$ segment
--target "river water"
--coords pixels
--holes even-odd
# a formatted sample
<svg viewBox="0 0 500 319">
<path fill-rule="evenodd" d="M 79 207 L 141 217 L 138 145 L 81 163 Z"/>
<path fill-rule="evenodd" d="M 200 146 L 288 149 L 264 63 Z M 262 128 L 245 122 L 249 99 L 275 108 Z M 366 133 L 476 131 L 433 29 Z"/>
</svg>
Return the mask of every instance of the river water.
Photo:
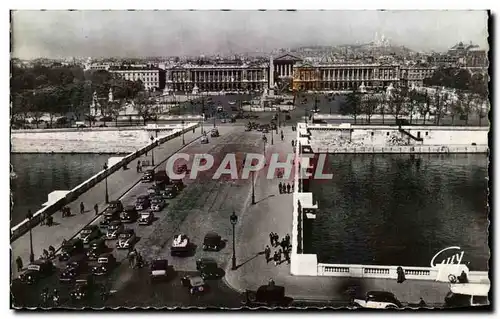
<svg viewBox="0 0 500 319">
<path fill-rule="evenodd" d="M 442 249 L 452 246 L 459 246 L 464 252 L 463 260 L 470 262 L 471 270 L 487 270 L 489 257 L 487 192 L 488 158 L 485 154 L 421 155 L 329 155 L 327 163 L 328 171 L 333 173 L 333 180 L 313 182 L 311 188 L 319 206 L 319 211 L 313 224 L 310 237 L 305 244 L 306 252 L 318 254 L 318 262 L 331 263 L 416 266 L 429 267 L 432 257 Z"/>
<path fill-rule="evenodd" d="M 85 154 L 11 154 L 11 163 L 18 178 L 11 179 L 11 188 L 13 195 L 14 206 L 11 215 L 11 225 L 13 226 L 24 220 L 29 208 L 34 213 L 43 207 L 41 205 L 47 201 L 49 193 L 55 190 L 69 190 L 83 182 L 100 171 L 107 159 L 113 155 Z"/>
</svg>

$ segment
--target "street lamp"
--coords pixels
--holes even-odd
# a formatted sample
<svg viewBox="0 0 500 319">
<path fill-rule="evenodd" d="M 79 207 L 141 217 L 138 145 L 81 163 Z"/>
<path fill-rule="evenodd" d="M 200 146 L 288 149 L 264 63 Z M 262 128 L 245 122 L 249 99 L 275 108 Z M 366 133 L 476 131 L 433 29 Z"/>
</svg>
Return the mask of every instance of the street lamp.
<svg viewBox="0 0 500 319">
<path fill-rule="evenodd" d="M 182 144 L 185 145 L 184 131 L 184 127 L 185 121 L 183 120 L 181 121 L 182 127 Z"/>
<path fill-rule="evenodd" d="M 232 265 L 232 270 L 236 270 L 237 268 L 236 262 L 235 247 L 235 226 L 238 220 L 238 218 L 235 213 L 234 210 L 232 214 L 230 217 L 230 221 L 232 225 L 233 231 L 233 246 Z"/>
<path fill-rule="evenodd" d="M 103 167 L 103 168 L 105 171 L 105 200 L 106 204 L 109 203 L 108 185 L 107 180 L 107 175 L 106 171 L 108 168 L 107 162 L 106 162 Z"/>
<path fill-rule="evenodd" d="M 271 145 L 274 145 L 274 136 L 273 138 L 274 134 L 274 130 L 271 130 Z"/>
<path fill-rule="evenodd" d="M 151 150 L 152 158 L 152 166 L 156 165 L 154 163 L 154 146 Z M 154 137 L 152 136 L 150 138 L 152 144 L 154 140 Z"/>
<path fill-rule="evenodd" d="M 30 263 L 33 263 L 34 261 L 33 242 L 32 239 L 32 220 L 33 214 L 32 216 L 31 210 L 28 210 L 27 217 L 29 221 L 29 227 L 30 249 L 30 253 L 29 257 Z"/>
<path fill-rule="evenodd" d="M 254 186 L 255 182 L 255 171 L 252 171 L 252 205 L 255 205 L 256 204 L 255 199 L 255 190 Z"/>
</svg>

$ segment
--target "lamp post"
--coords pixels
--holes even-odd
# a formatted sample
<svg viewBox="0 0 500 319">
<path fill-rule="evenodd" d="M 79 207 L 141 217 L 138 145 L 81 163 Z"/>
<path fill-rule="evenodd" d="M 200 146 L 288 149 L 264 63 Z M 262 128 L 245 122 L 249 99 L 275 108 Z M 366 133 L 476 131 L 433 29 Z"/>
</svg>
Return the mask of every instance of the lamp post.
<svg viewBox="0 0 500 319">
<path fill-rule="evenodd" d="M 232 214 L 230 217 L 230 221 L 232 225 L 233 231 L 233 246 L 232 265 L 232 270 L 236 270 L 237 268 L 236 262 L 235 245 L 235 226 L 238 220 L 238 218 L 235 213 L 234 210 Z"/>
<path fill-rule="evenodd" d="M 305 111 L 305 122 L 307 125 L 307 109 L 303 110 Z"/>
<path fill-rule="evenodd" d="M 273 138 L 274 134 L 274 130 L 271 130 L 271 145 L 274 145 L 274 136 Z"/>
<path fill-rule="evenodd" d="M 254 186 L 255 182 L 255 171 L 252 171 L 252 205 L 255 205 L 256 204 L 255 199 L 255 190 Z"/>
<path fill-rule="evenodd" d="M 107 180 L 107 173 L 105 172 L 106 176 L 105 174 L 105 200 L 106 204 L 109 203 L 108 185 Z M 106 171 L 108 168 L 108 166 L 107 161 L 102 168 Z"/>
<path fill-rule="evenodd" d="M 213 116 L 213 126 L 215 129 L 216 125 L 216 113 L 214 113 Z"/>
<path fill-rule="evenodd" d="M 183 120 L 181 121 L 182 127 L 182 144 L 185 145 L 184 129 L 184 127 L 185 121 Z"/>
<path fill-rule="evenodd" d="M 154 148 L 151 149 L 152 159 L 152 166 L 156 165 L 154 163 Z M 154 140 L 154 137 L 152 136 L 150 138 L 152 144 Z"/>
<path fill-rule="evenodd" d="M 32 239 L 32 223 L 31 225 L 32 219 L 32 215 L 31 210 L 28 210 L 27 217 L 29 221 L 29 229 L 30 247 L 30 253 L 29 257 L 30 263 L 33 263 L 34 261 L 33 242 Z"/>
</svg>

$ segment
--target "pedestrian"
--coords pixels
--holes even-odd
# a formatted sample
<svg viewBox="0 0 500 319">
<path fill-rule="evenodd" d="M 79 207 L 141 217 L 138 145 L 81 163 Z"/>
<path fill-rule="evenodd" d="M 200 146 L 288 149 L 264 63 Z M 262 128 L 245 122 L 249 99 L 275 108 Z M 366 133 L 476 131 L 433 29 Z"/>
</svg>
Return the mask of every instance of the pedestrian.
<svg viewBox="0 0 500 319">
<path fill-rule="evenodd" d="M 269 233 L 269 237 L 271 246 L 273 246 L 274 239 L 274 235 L 271 231 L 271 233 Z"/>
<path fill-rule="evenodd" d="M 277 266 L 279 257 L 278 258 L 278 253 L 279 252 L 275 251 L 273 258 L 275 266 Z"/>
<path fill-rule="evenodd" d="M 136 169 L 137 173 L 139 173 L 141 169 L 140 166 L 140 161 L 138 161 L 137 164 Z"/>
<path fill-rule="evenodd" d="M 194 127 L 192 131 L 194 135 L 195 132 L 195 128 Z"/>
<path fill-rule="evenodd" d="M 44 259 L 48 259 L 49 255 L 48 251 L 45 249 L 43 249 L 43 257 Z"/>
<path fill-rule="evenodd" d="M 280 243 L 280 247 L 281 246 L 284 251 L 285 249 L 287 245 L 286 246 L 286 242 L 285 238 L 283 238 Z"/>
<path fill-rule="evenodd" d="M 288 234 L 286 234 L 285 239 L 287 246 L 290 246 L 290 235 Z"/>
<path fill-rule="evenodd" d="M 292 140 L 291 143 L 292 147 L 294 147 L 294 140 Z"/>
<path fill-rule="evenodd" d="M 41 220 L 40 225 L 45 225 L 46 223 L 46 216 L 45 212 L 42 212 L 41 215 Z"/>
<path fill-rule="evenodd" d="M 268 263 L 270 259 L 270 255 L 271 251 L 270 247 L 267 244 L 264 251 L 265 255 L 266 261 L 266 263 Z"/>
<path fill-rule="evenodd" d="M 18 272 L 22 271 L 23 267 L 23 263 L 21 258 L 19 255 L 16 259 L 17 270 Z"/>
<path fill-rule="evenodd" d="M 284 141 L 284 134 L 282 129 L 281 132 L 281 140 Z"/>
<path fill-rule="evenodd" d="M 287 264 L 290 264 L 289 252 L 286 248 L 283 252 L 285 260 L 287 261 Z"/>
<path fill-rule="evenodd" d="M 49 257 L 51 258 L 55 257 L 55 249 L 51 244 L 48 248 L 49 253 Z"/>
<path fill-rule="evenodd" d="M 279 243 L 278 244 L 279 239 L 279 235 L 276 233 L 274 233 L 274 243 L 276 247 L 277 247 Z"/>
<path fill-rule="evenodd" d="M 48 216 L 47 219 L 47 224 L 50 228 L 53 224 L 53 216 Z"/>
<path fill-rule="evenodd" d="M 397 283 L 402 283 L 406 280 L 405 275 L 405 273 L 402 267 L 400 265 L 397 269 Z"/>
<path fill-rule="evenodd" d="M 294 183 L 291 184 L 291 190 L 293 194 L 294 192 Z"/>
<path fill-rule="evenodd" d="M 283 192 L 283 185 L 281 181 L 279 184 L 279 193 L 282 194 Z"/>
<path fill-rule="evenodd" d="M 100 214 L 99 213 L 98 210 L 98 206 L 97 202 L 94 206 L 94 210 L 96 215 Z"/>
<path fill-rule="evenodd" d="M 80 204 L 80 213 L 83 214 L 84 212 L 84 204 L 82 201 Z"/>
<path fill-rule="evenodd" d="M 278 251 L 278 264 L 281 264 L 282 251 L 280 248 Z"/>
<path fill-rule="evenodd" d="M 287 193 L 291 193 L 290 192 L 291 187 L 289 183 L 287 183 L 286 190 L 287 188 Z"/>
</svg>

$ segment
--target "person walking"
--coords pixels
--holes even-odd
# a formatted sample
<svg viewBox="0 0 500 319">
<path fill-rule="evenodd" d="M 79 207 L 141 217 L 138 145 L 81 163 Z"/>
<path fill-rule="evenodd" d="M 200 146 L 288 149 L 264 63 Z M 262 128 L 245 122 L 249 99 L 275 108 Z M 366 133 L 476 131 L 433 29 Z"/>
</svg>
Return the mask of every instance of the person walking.
<svg viewBox="0 0 500 319">
<path fill-rule="evenodd" d="M 282 251 L 280 248 L 278 251 L 278 264 L 281 264 L 282 260 L 281 258 L 282 256 Z"/>
<path fill-rule="evenodd" d="M 288 249 L 284 249 L 286 250 L 283 250 L 283 254 L 285 259 L 287 262 L 287 264 L 290 264 L 290 258 Z"/>
<path fill-rule="evenodd" d="M 288 234 L 286 234 L 285 238 L 287 248 L 289 245 L 290 247 L 290 235 Z"/>
<path fill-rule="evenodd" d="M 402 267 L 400 265 L 397 269 L 397 283 L 402 283 L 406 280 L 405 275 L 405 273 Z"/>
<path fill-rule="evenodd" d="M 80 204 L 80 213 L 83 214 L 84 212 L 84 204 L 82 201 Z"/>
<path fill-rule="evenodd" d="M 136 169 L 137 173 L 139 173 L 141 169 L 140 165 L 140 161 L 138 161 L 137 164 Z"/>
<path fill-rule="evenodd" d="M 290 193 L 291 187 L 289 183 L 287 183 L 286 190 L 287 188 L 287 193 Z"/>
<path fill-rule="evenodd" d="M 46 216 L 45 212 L 42 212 L 41 215 L 41 220 L 40 225 L 45 225 L 46 223 Z"/>
<path fill-rule="evenodd" d="M 268 263 L 270 259 L 271 250 L 269 246 L 267 244 L 264 251 L 265 254 L 266 262 L 267 263 Z"/>
<path fill-rule="evenodd" d="M 274 238 L 274 234 L 271 232 L 269 235 L 270 242 L 271 246 L 273 246 Z"/>
<path fill-rule="evenodd" d="M 96 215 L 99 215 L 98 209 L 98 205 L 97 202 L 94 206 L 94 210 Z"/>
<path fill-rule="evenodd" d="M 273 258 L 275 266 L 279 265 L 278 264 L 278 262 L 279 256 L 278 258 L 278 253 L 279 252 L 275 251 Z"/>
<path fill-rule="evenodd" d="M 280 247 L 281 246 L 283 250 L 285 250 L 287 245 L 286 246 L 286 242 L 285 238 L 283 238 L 280 243 Z"/>
<path fill-rule="evenodd" d="M 282 194 L 283 192 L 283 185 L 281 181 L 279 184 L 279 193 Z"/>
<path fill-rule="evenodd" d="M 276 233 L 274 233 L 274 241 L 276 248 L 279 244 L 279 235 Z"/>
<path fill-rule="evenodd" d="M 23 267 L 23 263 L 21 258 L 19 255 L 16 259 L 17 270 L 18 272 L 22 271 Z"/>
<path fill-rule="evenodd" d="M 281 141 L 284 141 L 284 134 L 282 129 L 281 132 Z"/>
</svg>

